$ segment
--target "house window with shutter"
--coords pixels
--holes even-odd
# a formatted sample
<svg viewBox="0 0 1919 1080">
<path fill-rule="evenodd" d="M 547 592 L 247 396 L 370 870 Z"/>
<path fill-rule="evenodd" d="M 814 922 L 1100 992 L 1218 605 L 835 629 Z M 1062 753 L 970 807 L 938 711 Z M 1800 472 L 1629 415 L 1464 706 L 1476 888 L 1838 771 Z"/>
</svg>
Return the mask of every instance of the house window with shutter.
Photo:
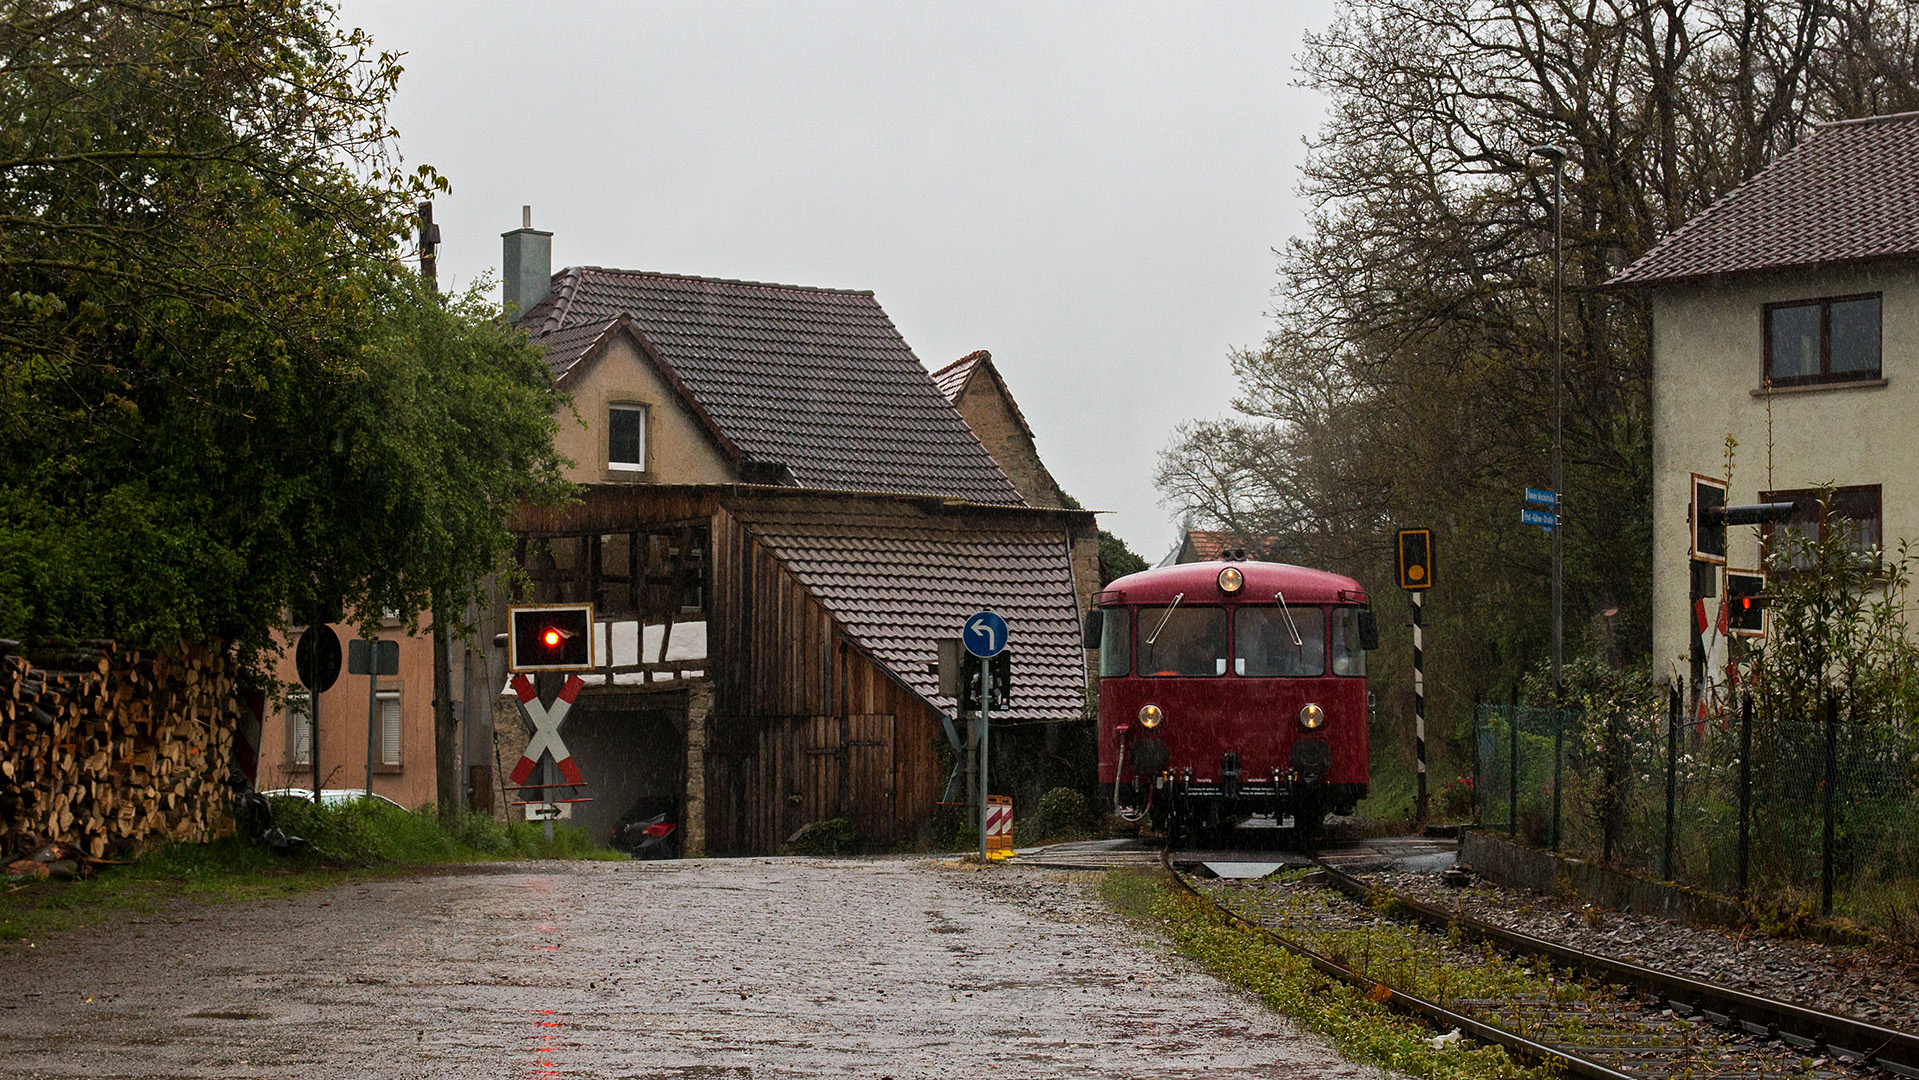
<svg viewBox="0 0 1919 1080">
<path fill-rule="evenodd" d="M 616 404 L 608 407 L 608 468 L 613 471 L 642 472 L 647 470 L 646 453 L 648 410 L 646 406 L 635 404 Z"/>
<path fill-rule="evenodd" d="M 310 765 L 312 761 L 311 750 L 310 699 L 306 691 L 289 692 L 287 699 L 285 745 L 287 762 L 296 765 Z"/>
<path fill-rule="evenodd" d="M 402 763 L 401 755 L 402 739 L 402 719 L 400 695 L 399 691 L 387 691 L 376 694 L 379 722 L 379 765 L 399 767 Z"/>
</svg>

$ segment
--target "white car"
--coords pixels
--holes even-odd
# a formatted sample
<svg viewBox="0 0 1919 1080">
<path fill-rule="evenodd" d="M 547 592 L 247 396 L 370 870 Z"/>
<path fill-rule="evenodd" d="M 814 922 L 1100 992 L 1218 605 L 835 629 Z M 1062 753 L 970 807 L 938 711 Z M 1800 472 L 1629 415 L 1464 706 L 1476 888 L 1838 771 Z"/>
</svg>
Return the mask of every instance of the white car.
<svg viewBox="0 0 1919 1080">
<path fill-rule="evenodd" d="M 405 810 L 401 805 L 386 797 L 376 793 L 370 794 L 364 789 L 348 789 L 328 788 L 321 791 L 321 804 L 326 805 L 337 805 L 364 800 L 370 798 L 393 808 Z M 313 797 L 312 788 L 283 788 L 259 792 L 268 798 L 289 798 L 311 801 Z"/>
</svg>

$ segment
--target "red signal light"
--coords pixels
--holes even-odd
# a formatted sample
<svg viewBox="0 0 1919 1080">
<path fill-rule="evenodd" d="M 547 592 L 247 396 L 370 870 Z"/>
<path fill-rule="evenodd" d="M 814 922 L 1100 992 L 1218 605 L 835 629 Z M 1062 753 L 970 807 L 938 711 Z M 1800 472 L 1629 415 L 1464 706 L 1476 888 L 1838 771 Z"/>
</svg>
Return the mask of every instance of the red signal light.
<svg viewBox="0 0 1919 1080">
<path fill-rule="evenodd" d="M 556 605 L 545 607 L 517 607 L 511 610 L 510 657 L 509 669 L 517 672 L 587 670 L 592 666 L 593 617 L 591 605 Z"/>
</svg>

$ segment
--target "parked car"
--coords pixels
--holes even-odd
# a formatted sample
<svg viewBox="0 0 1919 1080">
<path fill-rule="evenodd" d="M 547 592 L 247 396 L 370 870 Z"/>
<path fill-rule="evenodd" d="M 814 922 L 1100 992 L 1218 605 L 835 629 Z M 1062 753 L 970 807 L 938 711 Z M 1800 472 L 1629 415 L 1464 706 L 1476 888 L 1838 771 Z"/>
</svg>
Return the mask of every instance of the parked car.
<svg viewBox="0 0 1919 1080">
<path fill-rule="evenodd" d="M 377 793 L 370 794 L 364 789 L 347 789 L 330 788 L 322 789 L 320 801 L 324 807 L 360 801 L 370 798 L 393 808 L 404 810 L 398 803 Z M 268 798 L 289 798 L 311 801 L 314 795 L 311 788 L 283 788 L 259 792 Z"/>
<path fill-rule="evenodd" d="M 620 817 L 611 830 L 610 845 L 639 859 L 667 859 L 680 857 L 677 802 L 670 797 L 649 796 L 642 798 Z"/>
</svg>

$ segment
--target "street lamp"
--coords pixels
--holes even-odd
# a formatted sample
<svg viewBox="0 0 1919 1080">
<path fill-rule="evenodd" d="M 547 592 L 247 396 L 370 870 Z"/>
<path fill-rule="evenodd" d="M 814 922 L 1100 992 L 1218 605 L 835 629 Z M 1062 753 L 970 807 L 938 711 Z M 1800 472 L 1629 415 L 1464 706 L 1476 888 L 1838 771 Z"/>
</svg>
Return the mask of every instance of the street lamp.
<svg viewBox="0 0 1919 1080">
<path fill-rule="evenodd" d="M 1530 147 L 1531 153 L 1551 159 L 1554 166 L 1553 198 L 1554 208 L 1553 371 L 1554 424 L 1552 450 L 1552 483 L 1554 495 L 1554 526 L 1552 534 L 1552 574 L 1551 593 L 1552 637 L 1552 676 L 1555 731 L 1559 730 L 1561 719 L 1559 712 L 1563 694 L 1562 672 L 1563 614 L 1562 561 L 1562 540 L 1564 521 L 1560 511 L 1564 501 L 1562 372 L 1563 356 L 1563 315 L 1562 308 L 1563 262 L 1562 187 L 1566 150 L 1551 144 Z M 1552 846 L 1558 847 L 1556 820 Z"/>
</svg>

